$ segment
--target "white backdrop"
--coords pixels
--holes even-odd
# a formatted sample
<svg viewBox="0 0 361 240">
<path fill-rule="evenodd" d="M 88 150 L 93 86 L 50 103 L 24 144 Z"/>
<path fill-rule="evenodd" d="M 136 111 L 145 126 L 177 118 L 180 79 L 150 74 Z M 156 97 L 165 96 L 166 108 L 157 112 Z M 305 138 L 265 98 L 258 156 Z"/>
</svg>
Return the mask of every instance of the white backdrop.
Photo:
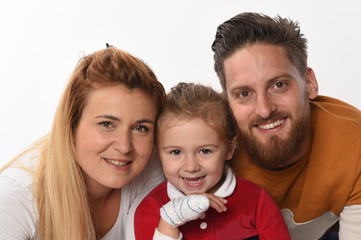
<svg viewBox="0 0 361 240">
<path fill-rule="evenodd" d="M 57 104 L 66 81 L 80 57 L 105 47 L 106 42 L 129 52 L 148 63 L 168 91 L 174 85 L 180 81 L 193 82 L 200 82 L 220 90 L 219 82 L 213 70 L 213 57 L 211 47 L 217 26 L 240 12 L 249 11 L 261 12 L 273 16 L 279 15 L 296 20 L 300 23 L 302 31 L 309 40 L 309 65 L 315 70 L 321 94 L 336 97 L 361 109 L 360 83 L 361 79 L 361 11 L 357 0 L 332 1 L 328 0 L 321 1 L 307 0 L 296 1 L 284 0 L 271 1 L 267 0 L 248 1 L 242 0 L 146 0 L 142 1 L 118 0 L 57 0 L 15 0 L 0 2 L 0 154 L 0 166 L 49 131 Z"/>
</svg>

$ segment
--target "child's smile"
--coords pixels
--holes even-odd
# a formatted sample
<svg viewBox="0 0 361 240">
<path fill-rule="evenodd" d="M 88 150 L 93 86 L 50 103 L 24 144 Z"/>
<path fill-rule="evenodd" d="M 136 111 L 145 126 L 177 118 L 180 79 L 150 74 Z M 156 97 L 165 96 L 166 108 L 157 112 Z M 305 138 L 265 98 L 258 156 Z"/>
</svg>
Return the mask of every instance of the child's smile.
<svg viewBox="0 0 361 240">
<path fill-rule="evenodd" d="M 164 173 L 169 182 L 185 194 L 202 193 L 217 190 L 213 187 L 219 186 L 218 182 L 222 179 L 225 161 L 232 157 L 233 151 L 229 151 L 225 140 L 221 138 L 216 130 L 210 126 L 202 119 L 198 117 L 188 118 L 178 118 L 171 115 L 160 122 L 160 129 L 158 137 L 158 149 L 162 163 Z"/>
</svg>

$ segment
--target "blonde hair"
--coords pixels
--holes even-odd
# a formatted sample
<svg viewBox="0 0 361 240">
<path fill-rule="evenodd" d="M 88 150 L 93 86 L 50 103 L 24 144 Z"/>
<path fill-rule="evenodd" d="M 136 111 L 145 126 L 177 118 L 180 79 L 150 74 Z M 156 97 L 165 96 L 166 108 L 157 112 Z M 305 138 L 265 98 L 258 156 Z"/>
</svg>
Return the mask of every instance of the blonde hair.
<svg viewBox="0 0 361 240">
<path fill-rule="evenodd" d="M 232 145 L 235 143 L 234 138 L 236 135 L 235 121 L 232 115 L 227 102 L 223 95 L 217 92 L 210 87 L 199 84 L 181 82 L 171 89 L 171 91 L 167 94 L 166 101 L 158 121 L 157 132 L 161 131 L 160 128 L 165 119 L 173 117 L 195 118 L 199 117 L 207 124 L 211 127 L 222 137 L 226 140 L 227 144 Z"/>
<path fill-rule="evenodd" d="M 165 91 L 153 72 L 144 62 L 128 53 L 111 46 L 84 57 L 80 60 L 65 89 L 57 109 L 50 134 L 31 149 L 41 146 L 42 150 L 38 169 L 36 170 L 33 184 L 39 216 L 38 224 L 40 238 L 56 240 L 83 239 L 98 239 L 87 200 L 87 191 L 82 170 L 77 161 L 75 149 L 75 130 L 84 108 L 87 103 L 87 96 L 93 91 L 100 88 L 120 84 L 130 89 L 140 89 L 152 97 L 159 114 L 165 99 Z"/>
</svg>

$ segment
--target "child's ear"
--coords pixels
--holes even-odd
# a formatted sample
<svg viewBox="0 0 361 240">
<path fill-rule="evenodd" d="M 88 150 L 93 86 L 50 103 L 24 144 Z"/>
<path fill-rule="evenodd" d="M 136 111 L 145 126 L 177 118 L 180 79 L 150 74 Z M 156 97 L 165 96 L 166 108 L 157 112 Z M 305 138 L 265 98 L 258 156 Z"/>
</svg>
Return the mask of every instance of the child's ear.
<svg viewBox="0 0 361 240">
<path fill-rule="evenodd" d="M 226 160 L 231 160 L 234 154 L 236 148 L 237 138 L 235 137 L 231 140 L 233 141 L 229 144 L 228 145 L 228 149 L 227 153 Z"/>
</svg>

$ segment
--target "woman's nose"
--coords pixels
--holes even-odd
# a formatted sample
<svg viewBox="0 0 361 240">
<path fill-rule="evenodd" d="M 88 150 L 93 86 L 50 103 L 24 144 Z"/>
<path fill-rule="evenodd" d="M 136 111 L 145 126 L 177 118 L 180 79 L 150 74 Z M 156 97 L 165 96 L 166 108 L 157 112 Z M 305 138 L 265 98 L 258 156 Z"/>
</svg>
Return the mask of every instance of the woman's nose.
<svg viewBox="0 0 361 240">
<path fill-rule="evenodd" d="M 133 149 L 133 145 L 131 131 L 120 131 L 116 136 L 116 137 L 113 144 L 115 148 L 123 154 L 126 154 L 132 151 Z"/>
</svg>

